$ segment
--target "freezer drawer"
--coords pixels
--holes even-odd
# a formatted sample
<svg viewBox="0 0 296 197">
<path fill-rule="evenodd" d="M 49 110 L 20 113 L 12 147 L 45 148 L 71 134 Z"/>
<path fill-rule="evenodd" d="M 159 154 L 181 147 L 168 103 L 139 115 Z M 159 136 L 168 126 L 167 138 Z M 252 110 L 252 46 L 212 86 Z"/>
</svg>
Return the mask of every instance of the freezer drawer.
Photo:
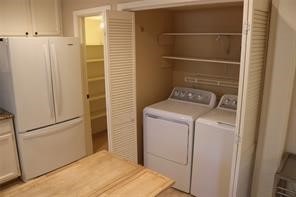
<svg viewBox="0 0 296 197">
<path fill-rule="evenodd" d="M 19 148 L 22 173 L 22 179 L 25 181 L 43 174 L 63 166 L 74 161 L 79 159 L 86 155 L 85 146 L 84 123 L 82 118 L 78 118 L 73 120 L 30 132 L 18 134 L 18 142 Z"/>
</svg>

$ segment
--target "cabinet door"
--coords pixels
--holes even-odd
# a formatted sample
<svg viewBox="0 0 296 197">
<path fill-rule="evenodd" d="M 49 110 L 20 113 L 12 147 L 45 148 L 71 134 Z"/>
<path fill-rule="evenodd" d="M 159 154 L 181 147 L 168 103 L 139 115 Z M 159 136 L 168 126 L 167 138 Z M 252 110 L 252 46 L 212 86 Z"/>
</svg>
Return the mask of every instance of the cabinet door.
<svg viewBox="0 0 296 197">
<path fill-rule="evenodd" d="M 61 16 L 60 10 L 61 4 L 60 0 L 30 0 L 31 9 L 32 21 L 33 34 L 36 35 L 46 36 L 47 35 L 60 35 L 61 33 L 60 14 Z"/>
<path fill-rule="evenodd" d="M 14 142 L 12 133 L 7 133 L 9 134 L 1 135 L 0 136 L 0 159 L 1 157 L 0 164 L 0 184 L 7 181 L 19 176 L 18 166 L 18 162 L 17 157 L 15 144 Z"/>
<path fill-rule="evenodd" d="M 1 0 L 0 11 L 0 36 L 25 36 L 27 31 L 29 33 L 31 29 L 30 24 L 30 17 L 28 4 L 28 0 Z"/>
<path fill-rule="evenodd" d="M 105 16 L 106 22 L 105 51 L 105 58 L 106 95 L 107 115 L 108 129 L 109 147 L 110 151 L 115 153 L 126 159 L 136 162 L 138 161 L 137 140 L 136 106 L 136 81 L 135 58 L 135 38 L 134 13 L 114 11 L 107 11 Z"/>
</svg>

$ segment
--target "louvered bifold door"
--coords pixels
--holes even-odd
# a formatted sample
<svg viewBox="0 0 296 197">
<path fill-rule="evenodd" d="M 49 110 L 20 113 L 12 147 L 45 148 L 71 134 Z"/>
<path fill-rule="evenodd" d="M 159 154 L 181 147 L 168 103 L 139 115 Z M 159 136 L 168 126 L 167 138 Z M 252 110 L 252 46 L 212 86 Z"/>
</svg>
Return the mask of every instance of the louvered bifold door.
<svg viewBox="0 0 296 197">
<path fill-rule="evenodd" d="M 265 66 L 268 33 L 269 15 L 269 0 L 260 1 L 260 4 L 254 0 L 250 0 L 244 2 L 244 23 L 242 41 L 242 48 L 240 76 L 239 99 L 237 117 L 237 140 L 236 151 L 233 158 L 235 159 L 232 177 L 233 183 L 230 196 L 235 197 L 250 197 L 251 184 L 253 172 L 255 153 L 261 106 L 261 99 L 264 82 Z"/>
<path fill-rule="evenodd" d="M 106 94 L 108 127 L 109 147 L 110 151 L 130 161 L 138 162 L 137 155 L 137 136 L 136 113 L 136 80 L 135 57 L 135 34 L 134 13 L 128 12 L 108 11 L 105 13 L 106 25 L 105 48 L 105 58 Z"/>
</svg>

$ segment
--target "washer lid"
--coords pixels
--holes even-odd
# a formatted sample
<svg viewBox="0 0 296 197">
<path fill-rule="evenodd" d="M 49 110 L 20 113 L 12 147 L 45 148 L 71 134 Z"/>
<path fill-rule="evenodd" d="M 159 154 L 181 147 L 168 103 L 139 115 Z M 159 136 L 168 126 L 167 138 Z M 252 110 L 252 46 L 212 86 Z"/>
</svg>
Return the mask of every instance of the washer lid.
<svg viewBox="0 0 296 197">
<path fill-rule="evenodd" d="M 187 119 L 194 120 L 203 114 L 204 114 L 212 109 L 212 107 L 207 106 L 203 105 L 193 104 L 175 100 L 169 100 L 161 101 L 161 102 L 151 105 L 145 108 L 144 113 L 147 113 L 162 116 L 171 117 L 181 119 Z"/>
<path fill-rule="evenodd" d="M 200 122 L 208 124 L 222 124 L 230 126 L 235 127 L 236 119 L 236 112 L 234 111 L 225 110 L 217 108 L 197 119 L 197 122 Z"/>
</svg>

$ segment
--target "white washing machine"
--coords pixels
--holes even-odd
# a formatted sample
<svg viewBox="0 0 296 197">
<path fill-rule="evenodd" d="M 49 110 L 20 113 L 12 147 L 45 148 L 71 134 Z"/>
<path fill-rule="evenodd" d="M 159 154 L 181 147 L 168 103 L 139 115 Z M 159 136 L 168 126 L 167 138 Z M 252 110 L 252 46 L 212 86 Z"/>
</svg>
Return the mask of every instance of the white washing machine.
<svg viewBox="0 0 296 197">
<path fill-rule="evenodd" d="M 149 106 L 144 109 L 144 165 L 149 168 L 161 173 L 175 180 L 175 183 L 173 187 L 188 193 L 190 192 L 191 171 L 192 161 L 192 151 L 194 131 L 194 121 L 200 116 L 211 110 L 215 106 L 216 100 L 216 95 L 210 92 L 196 89 L 175 87 L 170 96 L 167 100 Z"/>
<path fill-rule="evenodd" d="M 229 197 L 229 191 L 231 175 L 233 151 L 235 140 L 235 127 L 237 103 L 237 96 L 231 95 L 224 95 L 221 99 L 218 106 L 213 110 L 197 119 L 195 129 L 193 161 L 192 171 L 191 192 L 192 195 L 200 197 Z"/>
</svg>

